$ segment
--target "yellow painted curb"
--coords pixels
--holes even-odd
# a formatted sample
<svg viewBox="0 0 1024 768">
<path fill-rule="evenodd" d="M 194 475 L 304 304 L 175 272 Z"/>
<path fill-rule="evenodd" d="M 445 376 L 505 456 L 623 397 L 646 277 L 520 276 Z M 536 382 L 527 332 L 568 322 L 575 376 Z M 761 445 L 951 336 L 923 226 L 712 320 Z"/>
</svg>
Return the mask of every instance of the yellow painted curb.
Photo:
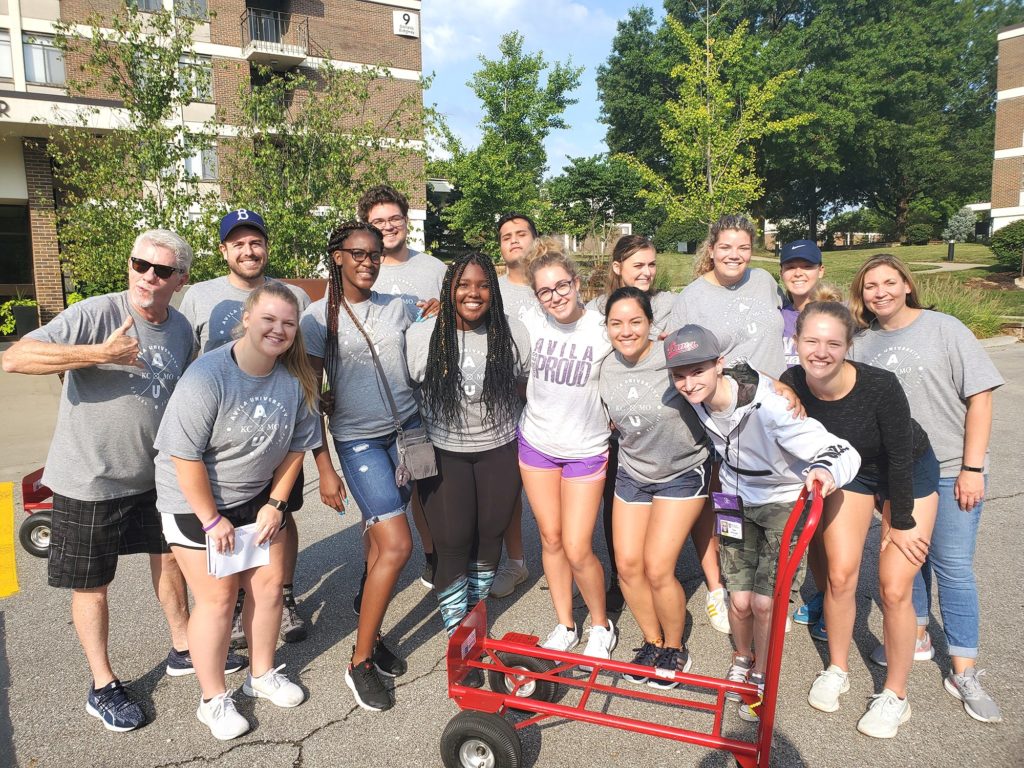
<svg viewBox="0 0 1024 768">
<path fill-rule="evenodd" d="M 19 590 L 15 559 L 14 512 L 14 484 L 10 482 L 0 482 L 0 599 L 16 594 Z"/>
</svg>

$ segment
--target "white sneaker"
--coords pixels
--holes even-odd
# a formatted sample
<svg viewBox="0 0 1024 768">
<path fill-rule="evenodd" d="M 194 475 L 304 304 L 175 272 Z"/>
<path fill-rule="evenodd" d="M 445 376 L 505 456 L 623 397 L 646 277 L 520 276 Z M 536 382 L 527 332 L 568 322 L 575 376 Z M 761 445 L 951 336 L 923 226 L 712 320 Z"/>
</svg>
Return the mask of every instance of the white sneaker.
<svg viewBox="0 0 1024 768">
<path fill-rule="evenodd" d="M 601 659 L 609 659 L 617 644 L 618 632 L 612 621 L 609 617 L 607 627 L 599 625 L 594 625 L 590 627 L 588 641 L 582 654 Z M 580 670 L 589 671 L 592 667 L 581 665 Z"/>
<path fill-rule="evenodd" d="M 525 565 L 507 559 L 499 566 L 490 590 L 490 597 L 500 598 L 511 595 L 517 586 L 525 582 L 529 577 L 529 572 Z"/>
<path fill-rule="evenodd" d="M 541 645 L 543 648 L 562 652 L 569 651 L 579 643 L 578 627 L 575 625 L 570 629 L 558 623 L 556 626 Z"/>
<path fill-rule="evenodd" d="M 849 674 L 835 665 L 830 665 L 826 670 L 819 672 L 809 691 L 808 702 L 813 708 L 827 713 L 836 712 L 839 708 L 839 695 L 849 691 Z"/>
<path fill-rule="evenodd" d="M 727 634 L 731 632 L 728 615 L 727 594 L 725 588 L 720 588 L 716 590 L 708 592 L 706 599 L 706 612 L 712 627 L 718 631 Z"/>
<path fill-rule="evenodd" d="M 226 692 L 214 697 L 208 702 L 201 701 L 196 713 L 198 720 L 208 726 L 213 736 L 219 740 L 228 740 L 241 736 L 250 730 L 250 725 L 246 719 L 237 712 L 233 699 Z"/>
<path fill-rule="evenodd" d="M 872 696 L 867 712 L 861 717 L 857 725 L 857 730 L 866 735 L 876 738 L 892 738 L 897 735 L 898 727 L 911 718 L 911 708 L 907 699 L 901 700 L 890 689 L 883 689 L 882 693 Z"/>
<path fill-rule="evenodd" d="M 923 637 L 915 640 L 915 649 L 913 659 L 915 661 L 927 661 L 934 658 L 935 652 L 931 641 L 930 634 L 926 631 Z M 887 658 L 884 644 L 880 644 L 870 653 L 870 660 L 875 663 L 881 666 L 887 666 Z"/>
<path fill-rule="evenodd" d="M 787 615 L 785 632 L 788 633 L 791 631 L 792 627 L 792 620 L 790 616 L 788 616 Z"/>
<path fill-rule="evenodd" d="M 281 665 L 268 671 L 260 677 L 253 677 L 250 671 L 242 690 L 247 696 L 270 699 L 272 703 L 279 707 L 288 708 L 297 706 L 305 701 L 305 693 L 299 686 L 291 682 L 278 672 L 286 665 Z"/>
</svg>

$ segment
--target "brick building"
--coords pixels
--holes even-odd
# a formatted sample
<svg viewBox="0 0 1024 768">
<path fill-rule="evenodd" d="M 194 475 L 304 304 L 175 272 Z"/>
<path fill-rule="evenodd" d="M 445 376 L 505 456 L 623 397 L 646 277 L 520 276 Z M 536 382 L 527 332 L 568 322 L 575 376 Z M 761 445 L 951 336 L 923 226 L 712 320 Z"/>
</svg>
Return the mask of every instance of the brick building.
<svg viewBox="0 0 1024 768">
<path fill-rule="evenodd" d="M 0 0 L 0 239 L 0 302 L 14 295 L 35 295 L 44 322 L 65 307 L 55 218 L 54 183 L 44 142 L 58 110 L 83 102 L 64 88 L 66 71 L 75 62 L 65 62 L 53 43 L 54 21 L 84 23 L 92 16 L 109 19 L 130 2 L 144 12 L 164 9 L 201 19 L 194 32 L 194 55 L 181 65 L 207 68 L 211 85 L 182 114 L 183 121 L 201 123 L 220 110 L 230 122 L 239 85 L 249 81 L 255 63 L 281 70 L 295 67 L 315 69 L 326 59 L 342 69 L 367 64 L 387 67 L 392 77 L 379 97 L 382 109 L 411 95 L 418 97 L 422 71 L 419 31 L 420 0 Z M 423 174 L 412 182 L 410 221 L 412 245 L 422 234 L 426 203 Z M 204 153 L 193 159 L 196 173 L 211 184 L 217 184 L 217 159 Z M 88 101 L 108 114 L 98 122 L 109 124 L 119 104 L 96 92 Z"/>
<path fill-rule="evenodd" d="M 998 56 L 996 122 L 991 196 L 992 231 L 1024 217 L 1024 23 L 1005 28 L 998 33 Z"/>
</svg>

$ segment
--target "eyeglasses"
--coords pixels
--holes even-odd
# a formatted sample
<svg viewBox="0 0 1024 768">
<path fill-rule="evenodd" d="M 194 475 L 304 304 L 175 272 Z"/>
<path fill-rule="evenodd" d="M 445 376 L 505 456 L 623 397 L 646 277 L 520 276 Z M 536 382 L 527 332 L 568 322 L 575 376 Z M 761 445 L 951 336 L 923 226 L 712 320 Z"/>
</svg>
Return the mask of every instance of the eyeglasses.
<svg viewBox="0 0 1024 768">
<path fill-rule="evenodd" d="M 382 251 L 368 251 L 361 249 L 340 248 L 341 251 L 349 254 L 354 259 L 356 263 L 363 263 L 368 257 L 372 263 L 379 264 L 382 258 Z"/>
<path fill-rule="evenodd" d="M 139 274 L 144 275 L 152 268 L 157 277 L 163 280 L 166 280 L 176 273 L 183 273 L 184 270 L 168 265 L 155 264 L 137 257 L 130 257 L 130 265 L 133 270 Z"/>
<path fill-rule="evenodd" d="M 557 282 L 553 288 L 543 288 L 535 291 L 535 295 L 541 303 L 547 303 L 552 300 L 553 296 L 556 294 L 563 297 L 568 296 L 574 288 L 574 280 L 564 280 Z"/>
<path fill-rule="evenodd" d="M 405 222 L 405 216 L 401 215 L 394 215 L 386 219 L 382 218 L 371 220 L 369 224 L 378 229 L 382 230 L 387 226 L 394 227 L 398 227 Z"/>
</svg>

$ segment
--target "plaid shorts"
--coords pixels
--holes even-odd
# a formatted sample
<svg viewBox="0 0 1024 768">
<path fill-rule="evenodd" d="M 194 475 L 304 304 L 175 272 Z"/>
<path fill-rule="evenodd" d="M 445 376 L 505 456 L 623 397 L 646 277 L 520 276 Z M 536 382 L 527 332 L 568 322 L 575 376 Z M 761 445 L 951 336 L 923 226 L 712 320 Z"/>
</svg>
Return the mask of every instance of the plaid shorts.
<svg viewBox="0 0 1024 768">
<path fill-rule="evenodd" d="M 156 491 L 102 501 L 82 501 L 54 493 L 48 568 L 48 582 L 50 586 L 77 589 L 101 587 L 110 583 L 115 576 L 118 556 L 138 553 L 161 554 L 170 552 L 163 538 L 161 520 L 156 508 Z"/>
</svg>

